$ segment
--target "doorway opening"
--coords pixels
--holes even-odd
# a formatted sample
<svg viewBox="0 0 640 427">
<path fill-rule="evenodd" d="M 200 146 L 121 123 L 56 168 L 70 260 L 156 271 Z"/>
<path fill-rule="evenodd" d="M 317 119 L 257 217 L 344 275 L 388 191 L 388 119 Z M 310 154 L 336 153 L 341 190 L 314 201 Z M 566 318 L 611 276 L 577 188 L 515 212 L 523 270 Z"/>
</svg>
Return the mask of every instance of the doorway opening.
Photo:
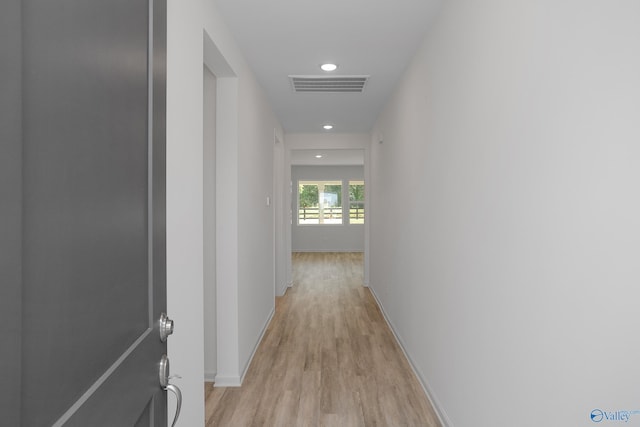
<svg viewBox="0 0 640 427">
<path fill-rule="evenodd" d="M 315 149 L 303 148 L 290 151 L 291 211 L 290 236 L 291 234 L 290 257 L 297 253 L 325 252 L 346 253 L 363 253 L 365 261 L 368 224 L 366 209 L 366 178 L 365 149 Z M 366 262 L 363 268 L 366 274 Z M 365 278 L 363 285 L 368 284 Z"/>
<path fill-rule="evenodd" d="M 237 363 L 238 339 L 236 318 L 238 309 L 236 297 L 238 278 L 238 251 L 231 249 L 237 242 L 237 202 L 238 80 L 232 68 L 205 30 L 203 36 L 203 163 L 203 222 L 204 228 L 203 257 L 203 273 L 205 277 L 203 290 L 204 308 L 203 319 L 205 360 L 204 365 L 204 382 L 214 382 L 220 386 L 235 385 L 239 380 Z"/>
</svg>

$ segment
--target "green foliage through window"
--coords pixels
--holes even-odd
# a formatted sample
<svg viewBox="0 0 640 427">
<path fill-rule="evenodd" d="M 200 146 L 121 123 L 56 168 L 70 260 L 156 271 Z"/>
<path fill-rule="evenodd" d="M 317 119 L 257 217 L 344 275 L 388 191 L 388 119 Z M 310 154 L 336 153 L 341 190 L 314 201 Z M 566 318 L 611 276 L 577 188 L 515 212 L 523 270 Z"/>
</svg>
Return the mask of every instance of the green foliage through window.
<svg viewBox="0 0 640 427">
<path fill-rule="evenodd" d="M 299 194 L 300 206 L 305 208 L 310 207 L 317 207 L 319 202 L 318 191 L 318 186 L 312 184 L 302 185 L 301 183 Z"/>
<path fill-rule="evenodd" d="M 299 181 L 298 186 L 298 224 L 342 224 L 343 219 L 342 196 L 342 183 L 339 181 Z"/>
<path fill-rule="evenodd" d="M 323 224 L 343 224 L 343 218 L 347 218 L 349 224 L 364 224 L 364 213 L 365 194 L 364 181 L 347 181 L 343 182 L 339 181 L 298 181 L 298 224 L 302 225 Z M 344 197 L 348 197 L 348 205 L 343 207 L 343 187 L 345 192 Z"/>
<path fill-rule="evenodd" d="M 364 204 L 365 198 L 364 181 L 349 181 L 349 224 L 364 224 Z"/>
</svg>

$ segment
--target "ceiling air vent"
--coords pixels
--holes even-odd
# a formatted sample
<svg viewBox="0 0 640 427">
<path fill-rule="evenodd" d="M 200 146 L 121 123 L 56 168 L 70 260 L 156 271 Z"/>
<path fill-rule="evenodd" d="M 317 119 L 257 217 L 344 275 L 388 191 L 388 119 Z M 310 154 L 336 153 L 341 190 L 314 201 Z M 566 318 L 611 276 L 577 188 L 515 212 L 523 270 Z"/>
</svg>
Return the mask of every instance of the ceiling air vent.
<svg viewBox="0 0 640 427">
<path fill-rule="evenodd" d="M 295 92 L 328 93 L 362 93 L 369 76 L 333 76 L 329 77 L 325 76 L 289 76 Z"/>
</svg>

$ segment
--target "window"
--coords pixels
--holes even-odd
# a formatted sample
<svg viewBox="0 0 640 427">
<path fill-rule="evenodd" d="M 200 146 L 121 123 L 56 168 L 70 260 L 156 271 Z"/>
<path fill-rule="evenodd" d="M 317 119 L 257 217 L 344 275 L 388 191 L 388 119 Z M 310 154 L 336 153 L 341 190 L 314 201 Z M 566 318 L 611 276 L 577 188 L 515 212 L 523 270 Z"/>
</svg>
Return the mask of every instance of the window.
<svg viewBox="0 0 640 427">
<path fill-rule="evenodd" d="M 349 224 L 364 224 L 364 181 L 349 181 Z"/>
<path fill-rule="evenodd" d="M 347 224 L 364 224 L 365 218 L 365 189 L 363 180 L 349 180 L 322 181 L 300 180 L 298 184 L 298 225 Z M 348 203 L 343 206 L 342 197 L 348 198 Z"/>
<path fill-rule="evenodd" d="M 298 224 L 302 225 L 307 224 L 342 224 L 342 181 L 299 181 L 298 184 Z"/>
</svg>

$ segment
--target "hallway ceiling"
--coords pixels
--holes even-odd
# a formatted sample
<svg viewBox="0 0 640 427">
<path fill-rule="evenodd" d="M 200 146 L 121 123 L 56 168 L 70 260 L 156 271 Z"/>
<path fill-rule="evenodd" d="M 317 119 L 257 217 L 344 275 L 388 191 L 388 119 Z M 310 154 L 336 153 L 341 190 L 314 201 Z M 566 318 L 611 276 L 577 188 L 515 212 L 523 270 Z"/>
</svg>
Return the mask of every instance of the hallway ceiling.
<svg viewBox="0 0 640 427">
<path fill-rule="evenodd" d="M 368 132 L 387 101 L 400 77 L 423 39 L 441 0 L 246 0 L 214 0 L 225 21 L 264 90 L 287 133 L 323 133 L 322 124 L 329 123 L 334 125 L 332 132 Z M 290 76 L 370 76 L 362 93 L 323 93 L 294 92 Z M 323 72 L 318 66 L 328 62 L 339 64 L 335 72 Z"/>
<path fill-rule="evenodd" d="M 295 149 L 291 151 L 291 165 L 333 166 L 340 165 L 348 166 L 359 165 L 364 165 L 364 150 L 360 149 Z"/>
</svg>

